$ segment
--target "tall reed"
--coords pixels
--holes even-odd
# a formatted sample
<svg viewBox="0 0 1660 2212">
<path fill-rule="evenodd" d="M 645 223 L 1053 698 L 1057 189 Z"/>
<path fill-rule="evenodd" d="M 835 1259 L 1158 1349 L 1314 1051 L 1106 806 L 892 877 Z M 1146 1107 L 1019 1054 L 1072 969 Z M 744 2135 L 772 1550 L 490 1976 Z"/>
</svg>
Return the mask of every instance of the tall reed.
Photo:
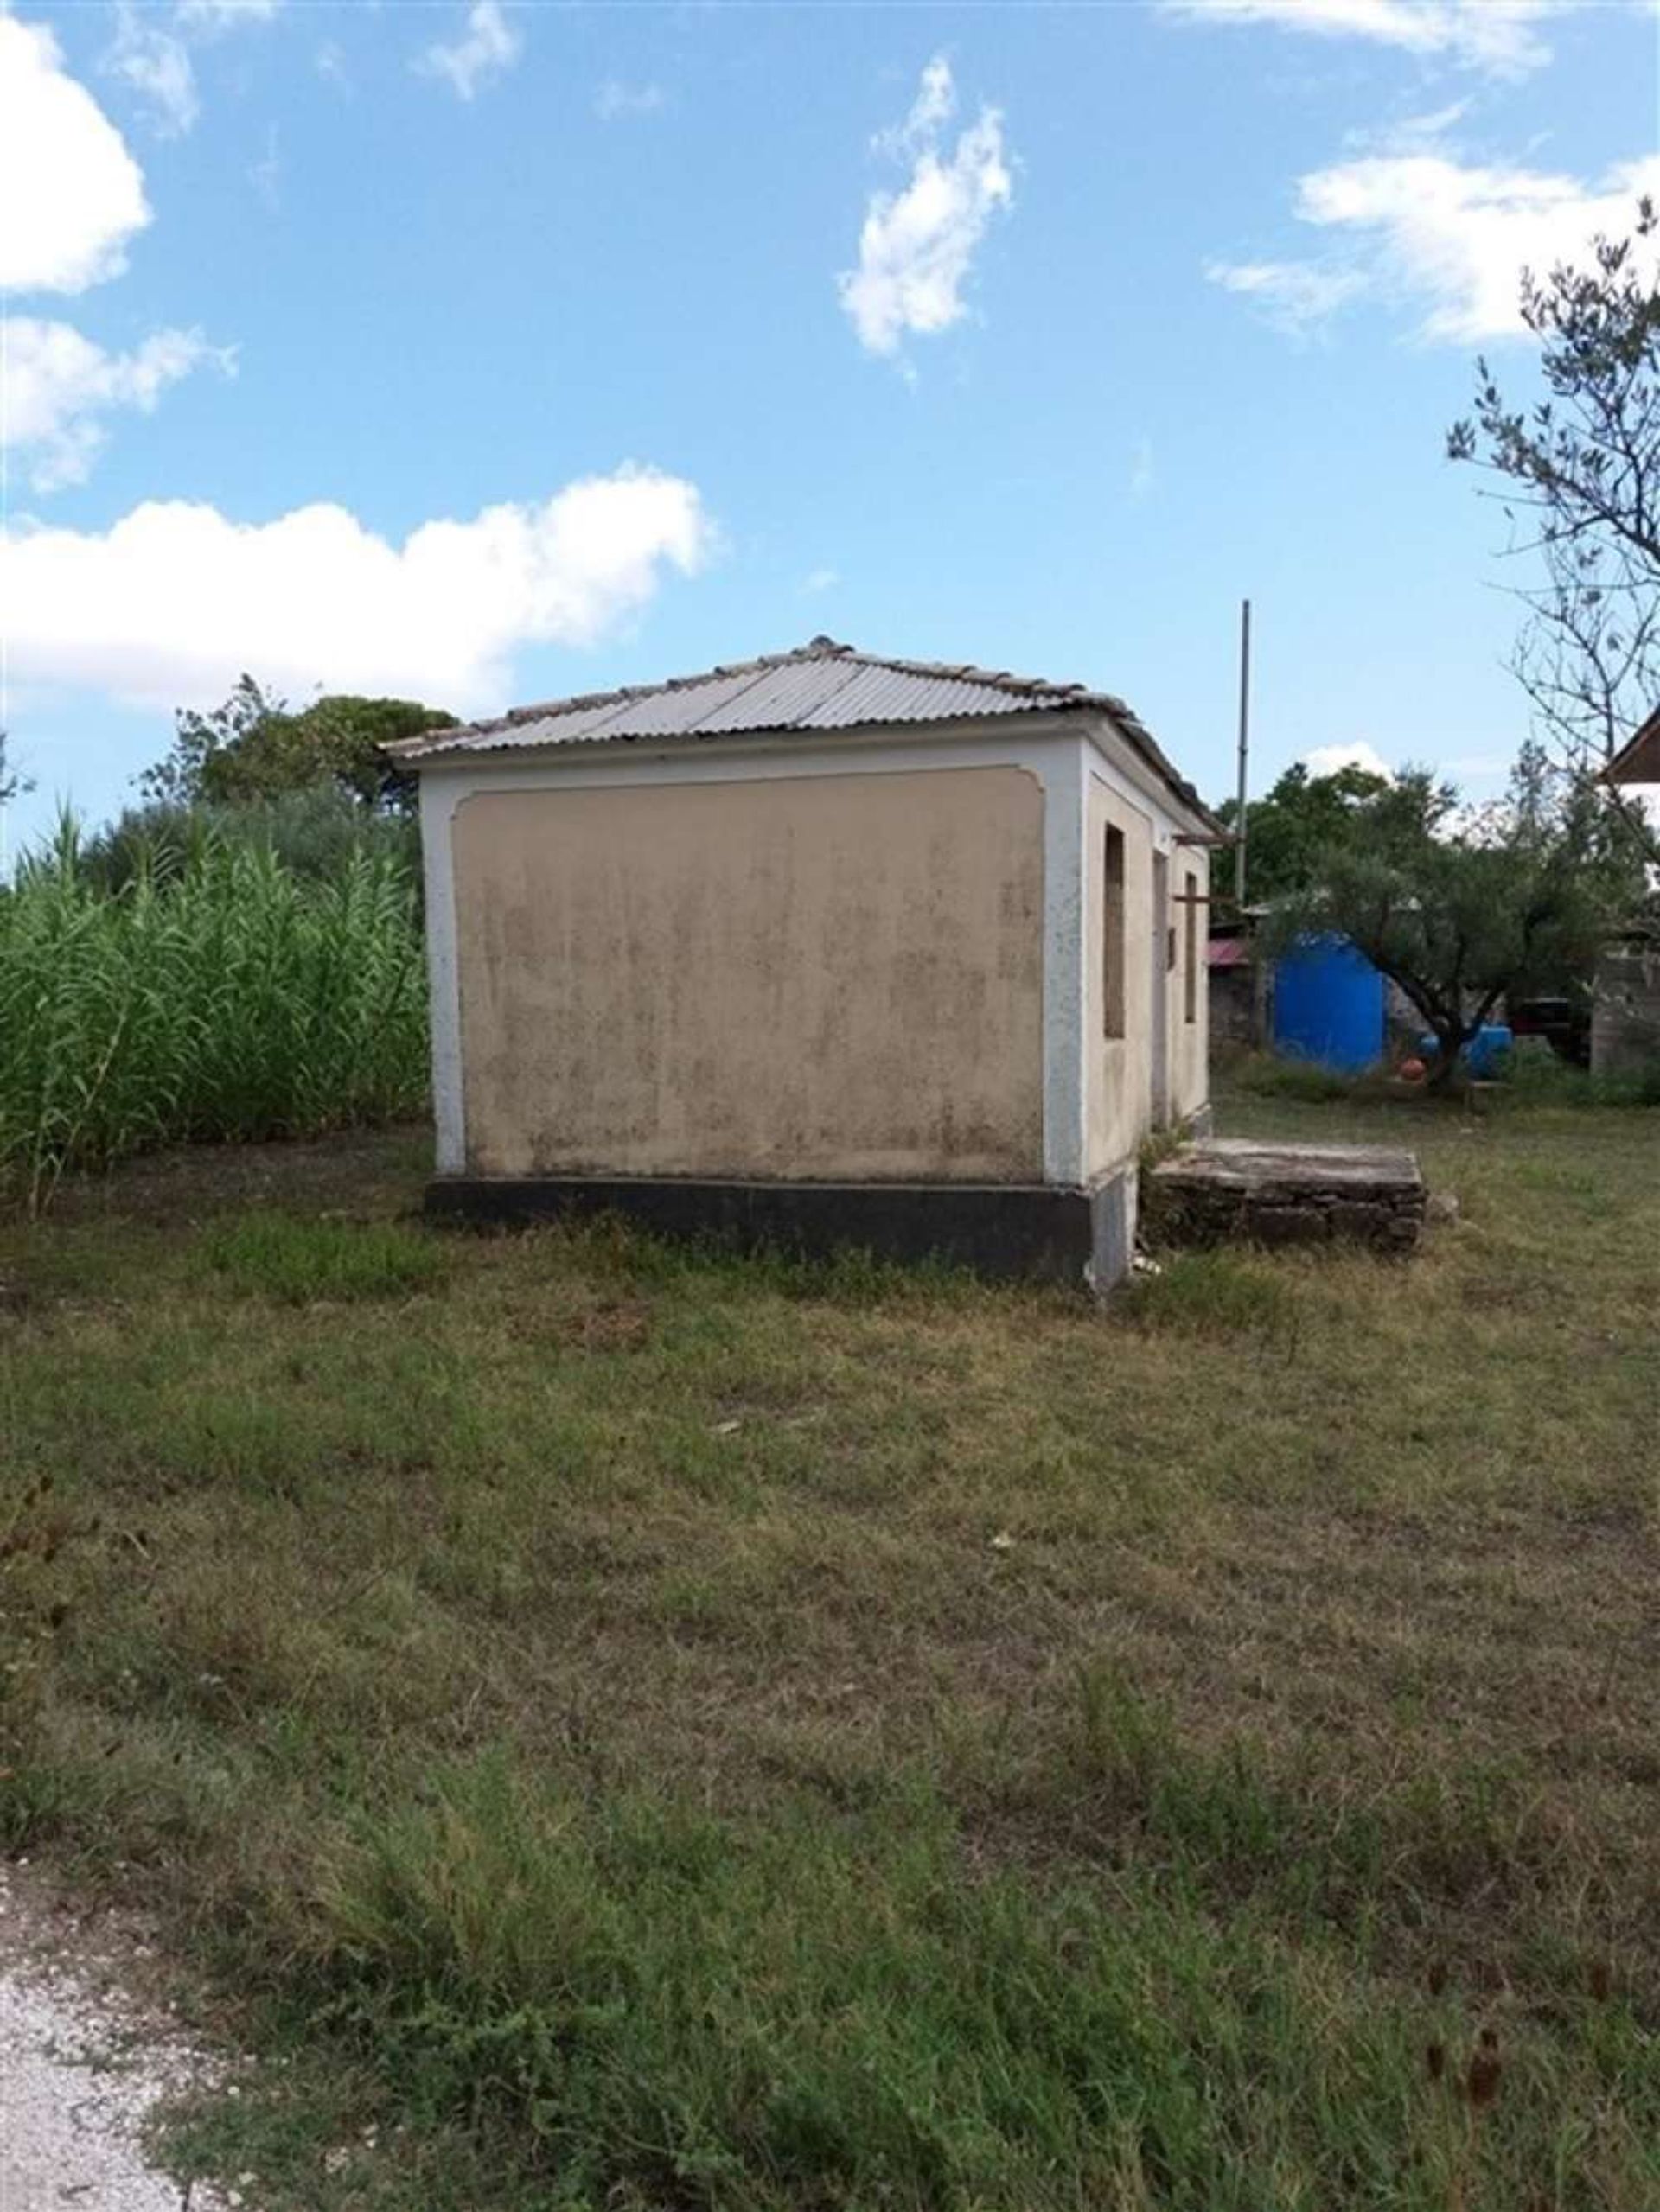
<svg viewBox="0 0 1660 2212">
<path fill-rule="evenodd" d="M 419 1110 L 427 1086 L 425 987 L 416 891 L 410 871 L 386 857 L 357 851 L 328 879 L 302 879 L 267 851 L 208 836 L 185 846 L 159 844 L 118 891 L 100 888 L 86 869 L 77 826 L 66 817 L 52 845 L 24 860 L 13 887 L 0 891 L 0 1184 L 39 1209 L 67 1169 L 97 1168 L 163 1142 L 262 1139 L 383 1121 Z"/>
</svg>

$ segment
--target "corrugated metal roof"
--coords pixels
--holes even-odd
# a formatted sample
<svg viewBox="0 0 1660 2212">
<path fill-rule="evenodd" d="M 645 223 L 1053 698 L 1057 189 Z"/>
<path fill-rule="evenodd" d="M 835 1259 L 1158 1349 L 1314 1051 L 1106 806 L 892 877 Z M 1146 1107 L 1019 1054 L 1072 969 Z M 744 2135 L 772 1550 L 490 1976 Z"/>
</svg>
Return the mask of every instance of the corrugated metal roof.
<svg viewBox="0 0 1660 2212">
<path fill-rule="evenodd" d="M 532 750 L 586 743 L 700 738 L 737 734 L 830 732 L 898 724 L 954 723 L 1025 712 L 1087 711 L 1107 717 L 1184 803 L 1208 822 L 1210 813 L 1122 701 L 1075 684 L 1056 684 L 974 666 L 898 660 L 865 653 L 821 636 L 797 650 L 667 682 L 514 710 L 504 717 L 399 742 L 385 749 L 410 768 L 483 752 Z"/>
</svg>

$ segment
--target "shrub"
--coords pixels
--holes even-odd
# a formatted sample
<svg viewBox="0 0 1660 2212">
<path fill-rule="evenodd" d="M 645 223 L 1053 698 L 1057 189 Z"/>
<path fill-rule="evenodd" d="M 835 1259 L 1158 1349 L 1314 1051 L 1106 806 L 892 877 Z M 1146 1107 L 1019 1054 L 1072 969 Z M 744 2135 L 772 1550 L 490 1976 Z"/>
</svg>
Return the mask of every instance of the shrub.
<svg viewBox="0 0 1660 2212">
<path fill-rule="evenodd" d="M 1259 1052 L 1242 1060 L 1231 1074 L 1235 1087 L 1253 1096 L 1287 1098 L 1318 1103 L 1351 1099 L 1363 1092 L 1375 1079 L 1345 1074 L 1314 1061 Z"/>
</svg>

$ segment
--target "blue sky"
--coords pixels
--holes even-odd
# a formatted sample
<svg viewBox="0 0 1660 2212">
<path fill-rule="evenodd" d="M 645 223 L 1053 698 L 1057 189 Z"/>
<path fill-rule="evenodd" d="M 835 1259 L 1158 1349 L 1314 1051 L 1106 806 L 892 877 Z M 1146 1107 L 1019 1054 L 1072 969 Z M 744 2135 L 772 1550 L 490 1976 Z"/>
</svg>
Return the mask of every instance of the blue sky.
<svg viewBox="0 0 1660 2212">
<path fill-rule="evenodd" d="M 1515 611 L 1501 593 L 1504 520 L 1440 454 L 1484 347 L 1523 386 L 1530 354 L 1512 324 L 1516 273 L 1625 220 L 1639 188 L 1658 189 L 1656 11 L 1627 0 L 1167 0 L 1071 7 L 331 5 L 299 0 L 95 3 L 0 15 L 0 281 L 5 282 L 5 724 L 37 791 L 14 808 L 13 840 L 37 832 L 61 796 L 102 815 L 168 743 L 174 704 L 212 704 L 243 667 L 300 701 L 318 688 L 394 691 L 463 711 L 680 673 L 831 634 L 870 648 L 1087 680 L 1121 692 L 1210 794 L 1230 787 L 1237 601 L 1256 603 L 1255 781 L 1316 749 L 1364 745 L 1491 789 L 1526 726 L 1504 660 Z"/>
</svg>

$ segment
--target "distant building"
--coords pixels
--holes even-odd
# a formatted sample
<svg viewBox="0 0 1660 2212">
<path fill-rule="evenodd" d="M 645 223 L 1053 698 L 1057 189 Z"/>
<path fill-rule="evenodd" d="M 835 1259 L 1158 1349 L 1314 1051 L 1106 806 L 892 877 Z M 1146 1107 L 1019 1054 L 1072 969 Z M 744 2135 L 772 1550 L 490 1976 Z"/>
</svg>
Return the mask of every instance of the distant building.
<svg viewBox="0 0 1660 2212">
<path fill-rule="evenodd" d="M 1618 785 L 1660 787 L 1660 708 L 1657 708 L 1612 760 L 1605 772 L 1606 781 Z"/>
<path fill-rule="evenodd" d="M 1595 1074 L 1622 1074 L 1660 1064 L 1660 921 L 1634 921 L 1631 928 L 1605 948 L 1598 962 L 1592 1015 L 1591 1064 Z M 1605 773 L 1608 782 L 1625 787 L 1660 787 L 1660 708 L 1657 708 L 1611 762 Z"/>
<path fill-rule="evenodd" d="M 968 667 L 882 659 L 820 637 L 800 650 L 649 686 L 565 700 L 389 748 L 421 781 L 438 1137 L 433 1207 L 504 1216 L 616 1209 L 662 1228 L 711 1228 L 817 1247 L 844 1241 L 887 1251 L 937 1251 L 990 1268 L 1112 1278 L 1127 1266 L 1133 1233 L 1137 1149 L 1152 1129 L 1197 1119 L 1207 1109 L 1206 856 L 1219 826 L 1124 704 L 1105 694 Z"/>
<path fill-rule="evenodd" d="M 1266 996 L 1267 979 L 1258 959 L 1253 934 L 1254 922 L 1250 916 L 1236 916 L 1213 923 L 1206 947 L 1210 1031 L 1213 1048 L 1223 1045 L 1245 1049 L 1261 1044 L 1266 1036 Z"/>
</svg>

